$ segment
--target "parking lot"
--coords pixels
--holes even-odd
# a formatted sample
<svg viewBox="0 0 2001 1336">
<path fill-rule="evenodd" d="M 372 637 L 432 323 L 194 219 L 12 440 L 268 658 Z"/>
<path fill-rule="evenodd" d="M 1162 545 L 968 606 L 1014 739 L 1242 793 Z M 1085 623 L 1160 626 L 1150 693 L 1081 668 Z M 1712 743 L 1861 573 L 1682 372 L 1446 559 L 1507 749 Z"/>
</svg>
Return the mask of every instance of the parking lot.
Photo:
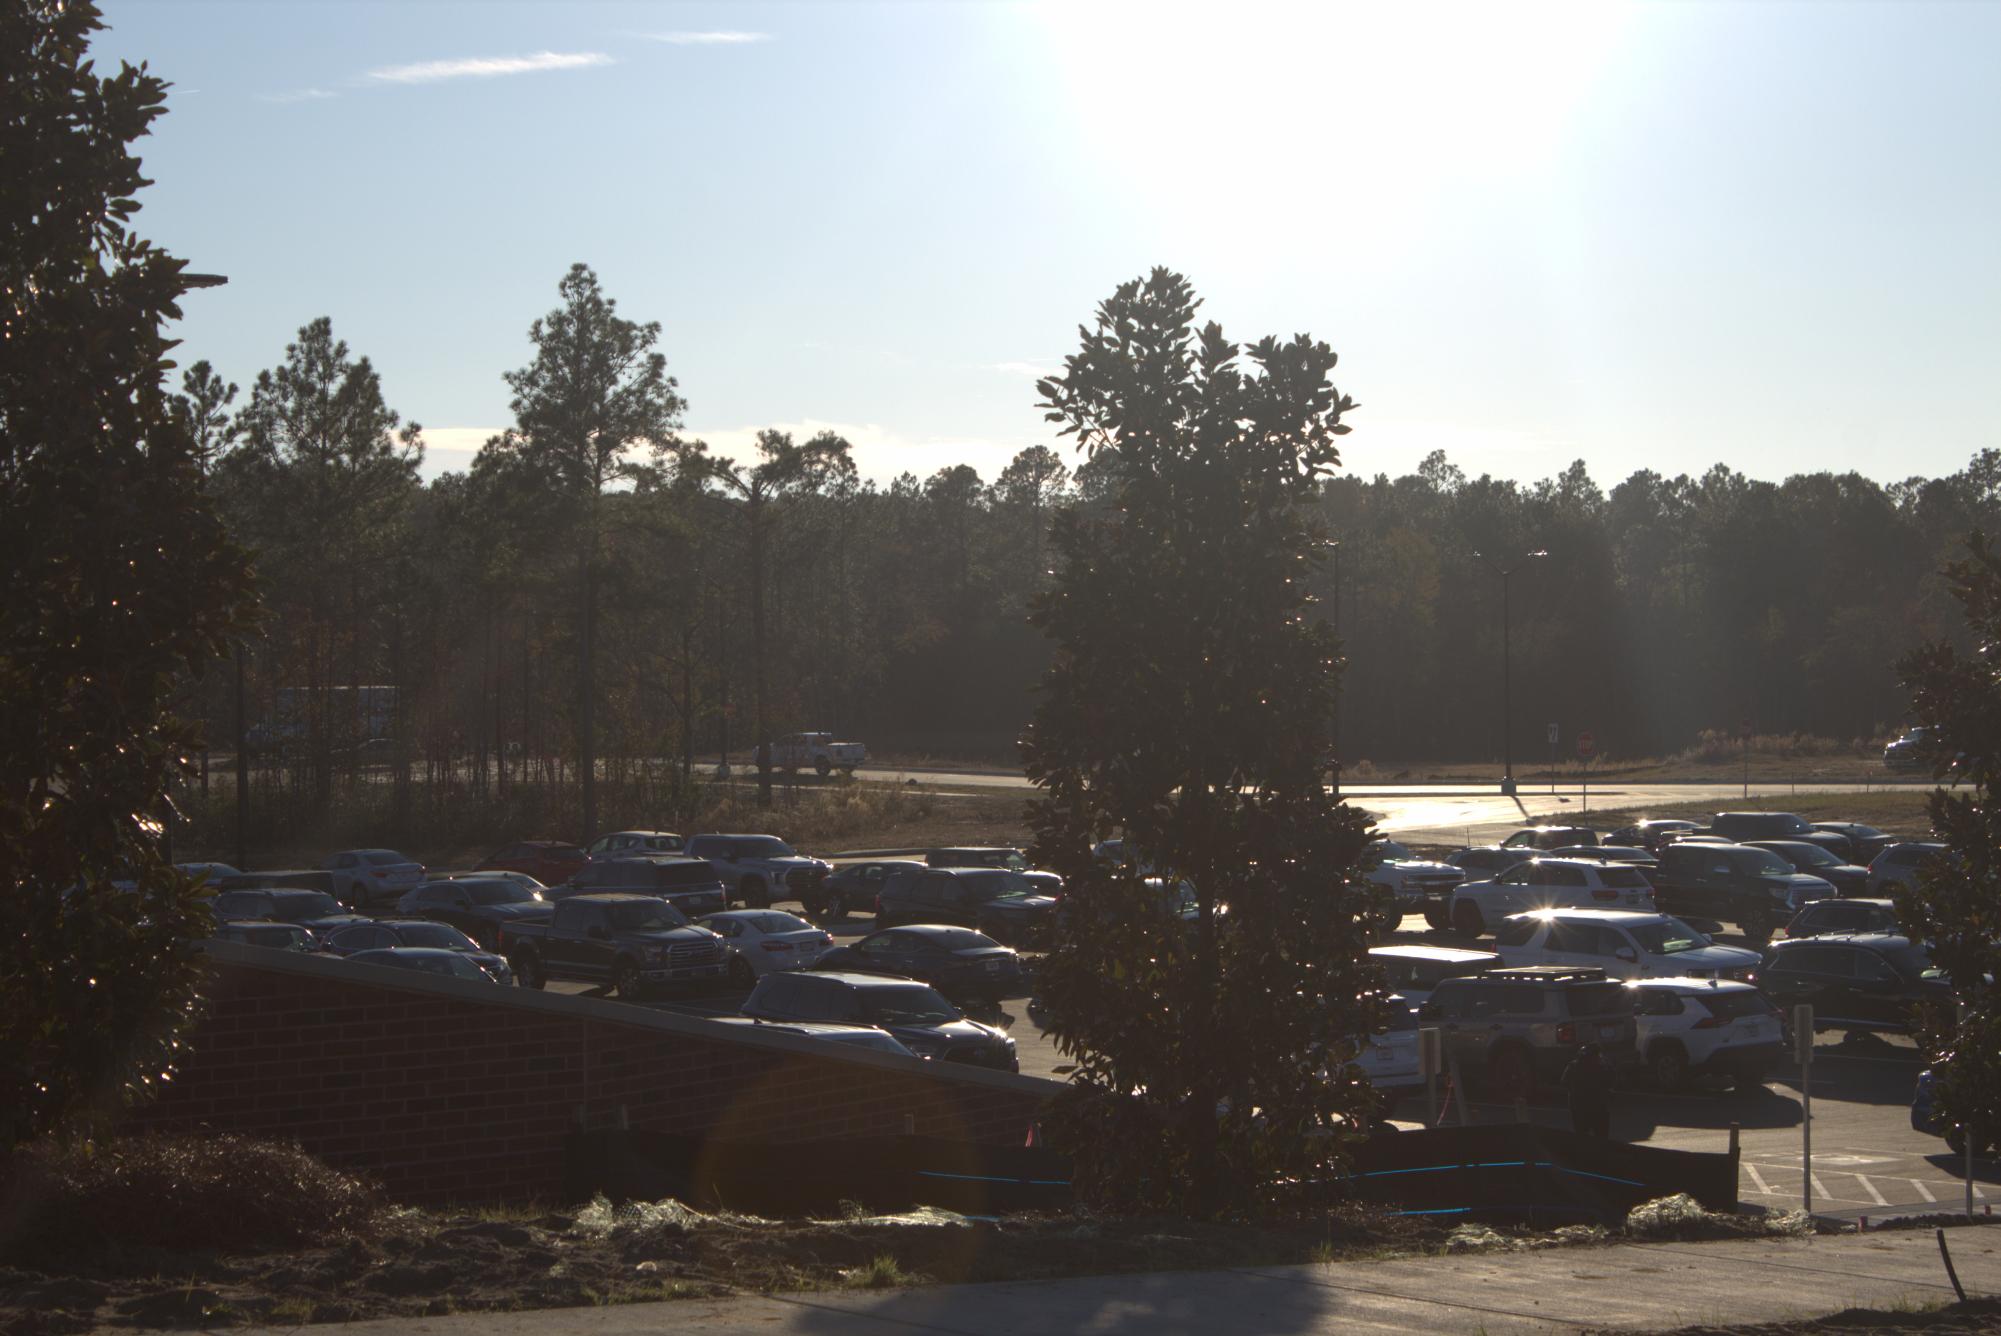
<svg viewBox="0 0 2001 1336">
<path fill-rule="evenodd" d="M 1908 1107 L 1921 1060 L 1908 1039 L 1823 1034 L 1816 1045 L 1813 1069 L 1813 1209 L 1838 1219 L 1963 1208 L 1963 1163 L 1939 1139 L 1910 1129 Z M 1802 1205 L 1800 1073 L 1790 1059 L 1758 1090 L 1732 1093 L 1721 1087 L 1669 1094 L 1633 1082 L 1617 1093 L 1612 1133 L 1620 1139 L 1672 1149 L 1716 1151 L 1726 1150 L 1732 1125 L 1738 1126 L 1742 1156 L 1740 1194 L 1745 1203 L 1781 1210 Z M 1060 1080 L 1071 1074 L 1071 1062 L 1039 1024 L 1031 997 L 1015 997 L 973 1016 L 1005 1028 L 1016 1041 L 1022 1074 Z M 1557 1127 L 1569 1125 L 1561 1091 L 1541 1090 L 1525 1110 L 1468 1100 L 1473 1122 L 1508 1122 L 1520 1116 Z M 664 998 L 645 1004 L 691 1014 L 734 1015 L 747 993 L 740 989 L 698 997 Z M 2001 1163 L 1975 1160 L 1975 1210 L 2001 1200 Z M 1464 944 L 1462 939 L 1429 931 L 1420 917 L 1410 916 L 1395 935 L 1395 941 Z M 1403 1127 L 1423 1126 L 1427 1104 L 1421 1093 L 1401 1101 L 1392 1118 Z M 874 925 L 859 914 L 827 927 L 843 942 L 865 935 Z M 589 985 L 551 982 L 550 992 L 593 992 Z M 1446 1126 L 1458 1121 L 1457 1100 L 1440 1114 Z M 1741 946 L 1742 940 L 1726 932 L 1717 940 Z"/>
</svg>

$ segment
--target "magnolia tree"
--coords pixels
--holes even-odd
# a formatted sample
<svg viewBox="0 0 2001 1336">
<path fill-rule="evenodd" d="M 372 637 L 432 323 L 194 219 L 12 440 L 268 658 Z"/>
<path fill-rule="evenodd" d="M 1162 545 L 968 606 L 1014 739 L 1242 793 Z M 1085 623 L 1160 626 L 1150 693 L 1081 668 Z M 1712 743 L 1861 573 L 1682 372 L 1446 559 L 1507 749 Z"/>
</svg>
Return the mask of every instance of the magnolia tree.
<svg viewBox="0 0 2001 1336">
<path fill-rule="evenodd" d="M 1038 383 L 1048 415 L 1083 451 L 1097 484 L 1094 502 L 1059 513 L 1051 536 L 1058 569 L 1032 615 L 1055 649 L 1023 747 L 1028 773 L 1043 791 L 1030 808 L 1038 860 L 1066 876 L 1064 916 L 1040 985 L 1059 1047 L 1078 1063 L 1054 1129 L 1075 1155 L 1083 1189 L 1104 1205 L 1216 1214 L 1270 1210 L 1288 1186 L 1336 1172 L 1374 1097 L 1351 1064 L 1358 1041 L 1381 1017 L 1364 946 L 1374 897 L 1351 873 L 1366 838 L 1366 817 L 1329 796 L 1321 780 L 1341 669 L 1337 643 L 1309 592 L 1308 576 L 1325 550 L 1312 505 L 1354 404 L 1330 384 L 1336 353 L 1312 338 L 1264 339 L 1244 350 L 1195 318 L 1198 302 L 1182 276 L 1161 269 L 1117 289 L 1061 374 Z M 1093 842 L 1120 833 L 1126 842 L 1123 866 L 1093 859 Z M 1179 908 L 1183 884 L 1193 889 L 1193 919 Z"/>
</svg>

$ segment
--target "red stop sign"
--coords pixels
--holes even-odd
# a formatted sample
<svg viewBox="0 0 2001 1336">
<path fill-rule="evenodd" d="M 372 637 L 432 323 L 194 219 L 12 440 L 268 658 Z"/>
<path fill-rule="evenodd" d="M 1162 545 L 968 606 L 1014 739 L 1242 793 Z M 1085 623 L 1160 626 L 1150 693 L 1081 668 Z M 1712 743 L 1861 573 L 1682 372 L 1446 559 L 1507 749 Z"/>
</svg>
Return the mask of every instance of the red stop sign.
<svg viewBox="0 0 2001 1336">
<path fill-rule="evenodd" d="M 1582 758 L 1589 758 L 1595 754 L 1595 737 L 1590 731 L 1582 731 L 1577 735 L 1576 744 L 1577 755 Z"/>
</svg>

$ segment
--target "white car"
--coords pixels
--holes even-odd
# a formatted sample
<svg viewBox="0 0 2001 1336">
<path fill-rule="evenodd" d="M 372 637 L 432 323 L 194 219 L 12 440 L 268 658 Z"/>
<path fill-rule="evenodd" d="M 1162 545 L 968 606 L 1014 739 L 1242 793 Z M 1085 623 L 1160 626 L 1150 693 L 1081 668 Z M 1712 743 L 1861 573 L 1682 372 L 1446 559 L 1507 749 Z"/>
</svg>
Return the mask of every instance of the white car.
<svg viewBox="0 0 2001 1336">
<path fill-rule="evenodd" d="M 393 850 L 383 849 L 362 849 L 337 853 L 321 867 L 332 874 L 332 894 L 344 903 L 360 909 L 377 902 L 397 900 L 426 881 L 426 867 Z"/>
<path fill-rule="evenodd" d="M 1428 905 L 1440 902 L 1465 879 L 1465 873 L 1458 867 L 1421 858 L 1406 846 L 1392 840 L 1378 838 L 1364 848 L 1359 868 L 1366 880 L 1390 890 L 1396 897 L 1399 910 L 1404 913 L 1424 911 Z"/>
<path fill-rule="evenodd" d="M 1393 944 L 1368 948 L 1368 957 L 1383 971 L 1385 987 L 1402 998 L 1414 1010 L 1428 1000 L 1434 987 L 1444 979 L 1482 973 L 1502 965 L 1501 956 L 1491 951 L 1420 945 Z"/>
<path fill-rule="evenodd" d="M 1516 865 L 1489 880 L 1468 882 L 1457 887 L 1450 897 L 1449 922 L 1454 930 L 1470 937 L 1492 929 L 1511 915 L 1546 908 L 1598 908 L 1651 912 L 1655 909 L 1652 884 L 1641 869 L 1591 860 L 1539 857 Z"/>
<path fill-rule="evenodd" d="M 1713 1075 L 1728 1078 L 1739 1091 L 1756 1090 L 1783 1055 L 1781 1020 L 1776 1007 L 1750 983 L 1729 980 L 1670 977 L 1638 980 L 1628 985 L 1633 993 L 1639 1052 L 1659 1086 L 1673 1090 L 1696 1077 Z"/>
<path fill-rule="evenodd" d="M 1391 1100 L 1423 1084 L 1419 1051 L 1418 1022 L 1413 1004 L 1404 996 L 1387 997 L 1388 1017 L 1384 1032 L 1365 1037 L 1354 1060 L 1373 1087 Z"/>
<path fill-rule="evenodd" d="M 730 972 L 740 983 L 749 984 L 771 972 L 810 968 L 833 943 L 831 934 L 792 913 L 774 910 L 735 910 L 709 915 L 696 921 L 724 938 L 731 957 Z"/>
<path fill-rule="evenodd" d="M 1578 909 L 1549 909 L 1511 916 L 1496 933 L 1496 949 L 1508 966 L 1598 967 L 1611 978 L 1680 977 L 1749 979 L 1762 961 L 1759 952 L 1713 944 L 1710 938 L 1673 916 L 1656 913 Z"/>
<path fill-rule="evenodd" d="M 918 1056 L 893 1036 L 879 1028 L 865 1025 L 816 1022 L 771 1022 L 743 1016 L 708 1017 L 719 1024 L 753 1026 L 761 1030 L 794 1034 L 829 1042 L 912 1058 Z"/>
</svg>

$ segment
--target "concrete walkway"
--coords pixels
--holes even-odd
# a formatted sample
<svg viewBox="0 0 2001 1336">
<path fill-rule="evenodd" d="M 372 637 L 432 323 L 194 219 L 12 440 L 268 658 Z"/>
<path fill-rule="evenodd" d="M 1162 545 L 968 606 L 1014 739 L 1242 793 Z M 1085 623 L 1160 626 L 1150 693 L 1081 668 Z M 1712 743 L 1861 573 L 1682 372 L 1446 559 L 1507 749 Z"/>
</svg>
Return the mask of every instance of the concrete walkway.
<svg viewBox="0 0 2001 1336">
<path fill-rule="evenodd" d="M 342 1336 L 650 1336 L 663 1331 L 704 1336 L 1016 1336 L 1020 1333 L 1091 1333 L 1095 1336 L 1155 1336 L 1223 1332 L 1238 1336 L 1292 1336 L 1305 1333 L 1521 1333 L 1606 1328 L 1645 1331 L 1687 1325 L 1785 1320 L 1825 1315 L 1849 1306 L 1930 1305 L 1954 1299 L 1931 1230 L 1791 1241 L 1650 1244 L 1220 1271 L 1153 1273 L 1042 1282 L 946 1286 L 884 1293 L 830 1293 L 361 1322 L 341 1326 Z M 1958 1273 L 1969 1294 L 2001 1295 L 2001 1229 L 1961 1228 L 1946 1232 Z"/>
</svg>

